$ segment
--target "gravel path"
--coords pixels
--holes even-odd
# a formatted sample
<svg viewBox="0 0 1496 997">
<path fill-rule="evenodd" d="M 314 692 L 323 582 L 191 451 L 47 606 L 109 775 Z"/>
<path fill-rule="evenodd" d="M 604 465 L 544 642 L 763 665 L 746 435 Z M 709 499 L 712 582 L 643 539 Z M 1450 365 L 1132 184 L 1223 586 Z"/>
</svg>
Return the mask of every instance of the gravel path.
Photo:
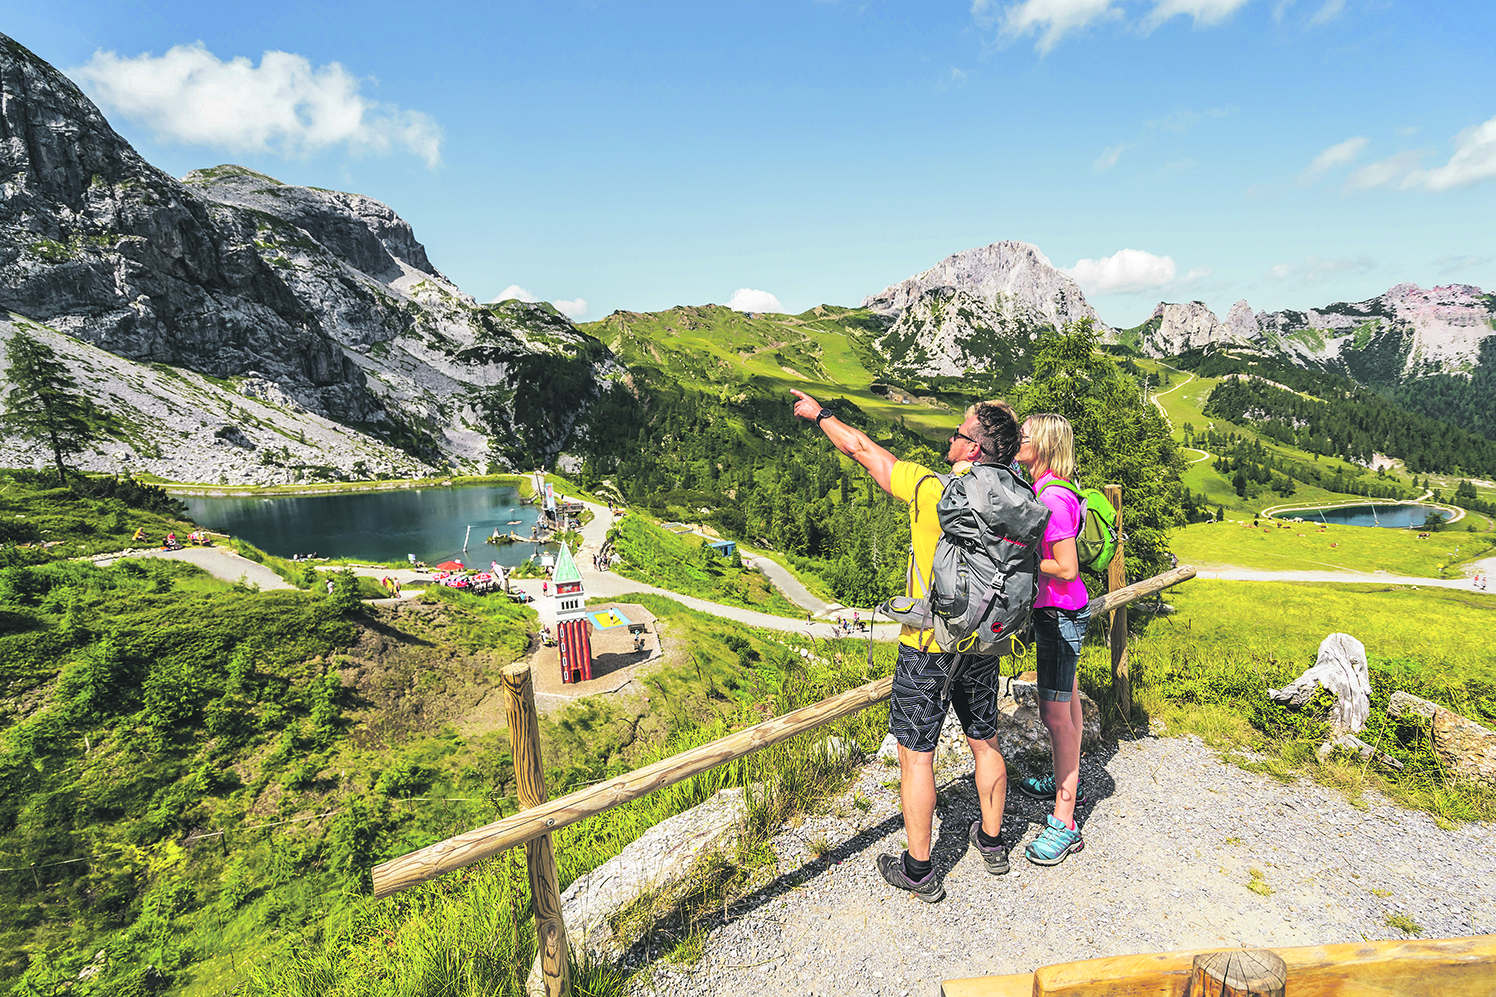
<svg viewBox="0 0 1496 997">
<path fill-rule="evenodd" d="M 1468 590 L 1473 589 L 1472 578 L 1445 579 L 1395 575 L 1379 572 L 1258 570 L 1238 568 L 1199 569 L 1195 578 L 1209 580 L 1351 583 L 1370 583 L 1400 585 L 1419 587 L 1442 587 Z M 1462 566 L 1472 574 L 1478 570 L 1488 573 L 1496 568 L 1496 557 Z"/>
<path fill-rule="evenodd" d="M 693 966 L 657 962 L 643 977 L 637 992 L 667 997 L 803 994 L 937 994 L 941 980 L 1030 971 L 1042 965 L 1112 955 L 1208 947 L 1289 946 L 1405 937 L 1386 920 L 1400 914 L 1424 929 L 1424 937 L 1464 936 L 1496 931 L 1496 844 L 1482 824 L 1440 829 L 1428 815 L 1400 810 L 1371 793 L 1359 811 L 1339 792 L 1302 780 L 1287 786 L 1224 762 L 1196 739 L 1148 737 L 1104 748 L 1083 760 L 1083 777 L 1092 800 L 1079 811 L 1088 846 L 1057 867 L 1041 868 L 1021 858 L 1048 810 L 1014 792 L 1009 798 L 1003 837 L 1019 841 L 1008 876 L 991 877 L 966 842 L 968 829 L 978 812 L 969 776 L 943 772 L 934 855 L 948 890 L 945 901 L 930 906 L 885 885 L 873 865 L 876 855 L 903 847 L 896 770 L 872 761 L 827 815 L 811 817 L 776 838 L 777 877 L 729 913 L 708 923 L 703 957 Z M 823 837 L 832 849 L 822 859 L 813 858 L 811 845 Z M 1249 889 L 1253 869 L 1259 870 L 1262 894 Z M 865 812 L 854 802 L 858 793 L 872 805 Z"/>
<path fill-rule="evenodd" d="M 105 566 L 125 557 L 154 557 L 187 561 L 201 567 L 216 578 L 232 582 L 243 580 L 249 584 L 257 585 L 263 591 L 295 588 L 268 567 L 240 556 L 233 551 L 221 546 L 207 547 L 188 547 L 176 550 L 166 550 L 158 548 L 140 548 L 92 558 L 97 565 Z"/>
</svg>

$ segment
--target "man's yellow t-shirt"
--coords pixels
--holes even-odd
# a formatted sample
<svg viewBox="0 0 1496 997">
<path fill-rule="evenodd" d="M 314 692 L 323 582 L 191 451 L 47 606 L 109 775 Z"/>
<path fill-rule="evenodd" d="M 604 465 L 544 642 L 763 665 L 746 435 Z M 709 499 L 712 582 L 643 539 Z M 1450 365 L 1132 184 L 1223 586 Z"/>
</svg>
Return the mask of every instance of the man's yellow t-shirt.
<svg viewBox="0 0 1496 997">
<path fill-rule="evenodd" d="M 910 571 L 906 594 L 917 598 L 927 596 L 926 587 L 931 578 L 934 551 L 941 535 L 937 506 L 943 490 L 941 481 L 928 469 L 912 462 L 898 461 L 893 466 L 890 481 L 890 491 L 893 496 L 909 504 L 910 511 L 912 556 L 918 571 Z M 933 633 L 905 625 L 901 633 L 900 642 L 908 646 L 934 652 L 942 650 L 933 639 Z"/>
</svg>

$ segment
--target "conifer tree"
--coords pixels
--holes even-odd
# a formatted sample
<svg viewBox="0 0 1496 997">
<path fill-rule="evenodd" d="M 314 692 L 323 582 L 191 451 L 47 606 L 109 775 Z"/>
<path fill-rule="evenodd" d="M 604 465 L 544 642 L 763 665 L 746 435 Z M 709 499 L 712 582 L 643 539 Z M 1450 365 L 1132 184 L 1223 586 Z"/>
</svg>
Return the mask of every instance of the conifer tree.
<svg viewBox="0 0 1496 997">
<path fill-rule="evenodd" d="M 0 421 L 10 431 L 52 449 L 60 484 L 66 484 L 64 456 L 81 452 L 97 434 L 89 417 L 92 409 L 86 398 L 78 394 L 76 382 L 55 352 L 23 330 L 17 330 L 7 345 L 5 376 L 9 384 Z"/>
</svg>

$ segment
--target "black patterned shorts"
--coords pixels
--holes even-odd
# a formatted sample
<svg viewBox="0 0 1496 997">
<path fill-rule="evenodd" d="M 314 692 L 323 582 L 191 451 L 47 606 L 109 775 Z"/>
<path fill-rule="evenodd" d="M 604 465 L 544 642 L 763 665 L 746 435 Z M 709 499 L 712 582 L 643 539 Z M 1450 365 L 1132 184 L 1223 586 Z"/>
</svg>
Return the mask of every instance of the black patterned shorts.
<svg viewBox="0 0 1496 997">
<path fill-rule="evenodd" d="M 942 701 L 941 692 L 946 680 L 947 664 L 955 655 L 945 652 L 925 652 L 900 643 L 890 702 L 889 729 L 899 744 L 910 750 L 922 752 L 934 751 L 949 707 L 953 704 L 964 731 L 969 738 L 986 739 L 995 735 L 998 696 L 1000 691 L 1000 659 L 983 657 L 969 663 L 964 674 L 953 683 L 949 698 Z"/>
</svg>

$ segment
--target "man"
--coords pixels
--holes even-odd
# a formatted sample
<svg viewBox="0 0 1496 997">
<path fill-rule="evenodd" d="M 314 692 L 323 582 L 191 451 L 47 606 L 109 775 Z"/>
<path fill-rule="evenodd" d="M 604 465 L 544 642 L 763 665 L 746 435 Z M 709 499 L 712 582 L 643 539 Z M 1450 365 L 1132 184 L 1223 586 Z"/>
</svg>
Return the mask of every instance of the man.
<svg viewBox="0 0 1496 997">
<path fill-rule="evenodd" d="M 1007 787 L 1006 767 L 996 737 L 998 668 L 972 667 L 953 687 L 948 701 L 940 697 L 946 674 L 946 653 L 934 642 L 933 633 L 906 626 L 901 636 L 890 704 L 890 732 L 897 738 L 907 849 L 902 855 L 880 855 L 877 865 L 886 881 L 932 904 L 944 898 L 943 884 L 934 869 L 930 852 L 936 791 L 933 770 L 934 753 L 948 707 L 954 705 L 974 755 L 976 788 L 982 816 L 970 826 L 969 840 L 992 875 L 1009 872 L 1008 847 L 1000 837 Z M 839 450 L 863 466 L 883 490 L 910 505 L 912 559 L 908 595 L 922 598 L 931 575 L 935 548 L 941 533 L 936 507 L 943 490 L 927 468 L 899 459 L 804 392 L 795 391 L 795 415 L 815 422 Z M 1020 446 L 1018 422 L 1008 404 L 992 400 L 972 406 L 949 442 L 945 462 L 953 465 L 964 461 L 1009 465 Z"/>
</svg>

